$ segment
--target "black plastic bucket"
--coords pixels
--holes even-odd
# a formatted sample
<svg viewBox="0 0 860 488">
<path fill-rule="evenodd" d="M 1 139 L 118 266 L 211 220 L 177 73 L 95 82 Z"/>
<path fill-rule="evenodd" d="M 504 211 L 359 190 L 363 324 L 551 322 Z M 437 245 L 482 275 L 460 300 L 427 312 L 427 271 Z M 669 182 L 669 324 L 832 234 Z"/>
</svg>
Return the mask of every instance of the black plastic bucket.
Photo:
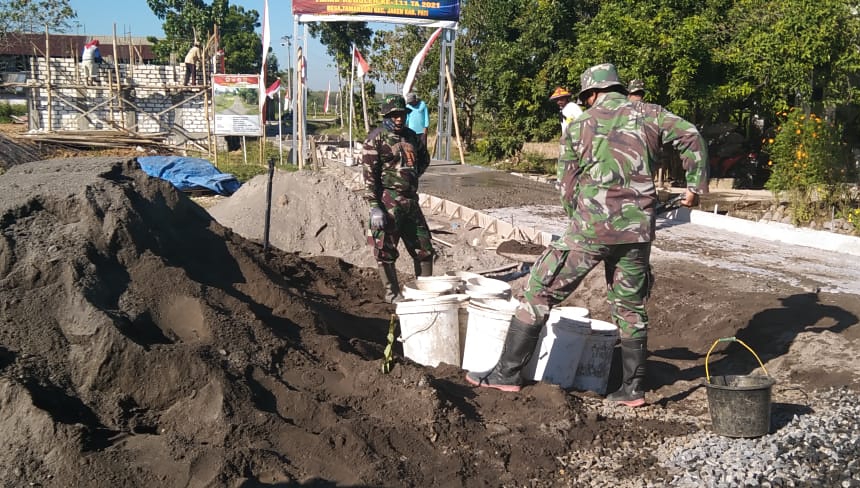
<svg viewBox="0 0 860 488">
<path fill-rule="evenodd" d="M 718 434 L 730 437 L 758 437 L 769 433 L 771 421 L 772 387 L 776 381 L 768 375 L 761 361 L 752 349 L 740 340 L 731 337 L 717 340 L 708 352 L 705 363 L 707 396 L 713 431 Z M 748 349 L 758 361 L 765 375 L 736 375 L 710 376 L 708 372 L 708 362 L 710 354 L 716 344 L 734 340 Z"/>
<path fill-rule="evenodd" d="M 710 377 L 710 382 L 706 384 L 708 403 L 714 433 L 730 437 L 758 437 L 769 433 L 771 420 L 771 390 L 776 381 L 772 377 L 759 375 L 741 376 L 726 375 Z"/>
</svg>

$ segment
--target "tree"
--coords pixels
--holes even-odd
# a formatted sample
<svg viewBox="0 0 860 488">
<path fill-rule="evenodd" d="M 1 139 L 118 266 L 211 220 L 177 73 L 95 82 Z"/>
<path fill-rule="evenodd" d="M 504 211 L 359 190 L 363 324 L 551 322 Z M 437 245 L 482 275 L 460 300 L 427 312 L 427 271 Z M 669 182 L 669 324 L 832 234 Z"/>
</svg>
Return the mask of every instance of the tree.
<svg viewBox="0 0 860 488">
<path fill-rule="evenodd" d="M 727 14 L 725 44 L 715 50 L 717 56 L 729 69 L 728 77 L 720 88 L 725 97 L 730 99 L 755 98 L 759 100 L 764 114 L 774 114 L 793 106 L 806 105 L 808 111 L 813 103 L 832 108 L 839 104 L 856 101 L 860 92 L 857 87 L 856 73 L 860 70 L 860 55 L 858 43 L 860 39 L 860 22 L 855 2 L 843 0 L 823 0 L 812 3 L 801 0 L 738 0 Z"/>
<path fill-rule="evenodd" d="M 153 50 L 160 62 L 168 62 L 172 54 L 183 56 L 195 40 L 205 44 L 209 36 L 213 34 L 214 26 L 218 26 L 220 38 L 220 46 L 225 52 L 225 63 L 227 72 L 238 73 L 254 73 L 259 72 L 262 60 L 262 44 L 259 36 L 254 30 L 260 26 L 258 11 L 252 9 L 247 11 L 241 6 L 230 5 L 228 0 L 214 0 L 210 6 L 202 0 L 146 0 L 149 6 L 157 17 L 163 21 L 164 39 L 148 38 L 153 44 Z"/>
<path fill-rule="evenodd" d="M 70 20 L 77 16 L 75 11 L 71 7 L 68 0 L 0 0 L 0 43 L 4 42 L 8 34 L 15 32 L 44 32 L 46 25 L 53 32 L 65 32 L 71 28 Z"/>
<path fill-rule="evenodd" d="M 309 23 L 308 28 L 311 36 L 318 39 L 326 48 L 327 52 L 335 61 L 340 76 L 349 81 L 349 72 L 352 65 L 352 46 L 355 45 L 363 55 L 367 55 L 373 33 L 365 22 L 324 22 L 322 23 Z M 372 102 L 375 94 L 375 86 L 371 83 L 364 83 L 366 100 L 372 101 L 367 112 L 375 113 Z M 361 108 L 361 94 L 354 95 L 352 103 Z M 359 124 L 356 116 L 355 128 L 365 124 Z M 373 64 L 371 63 L 371 74 L 373 71 Z M 363 112 L 358 110 L 357 115 Z"/>
<path fill-rule="evenodd" d="M 308 29 L 311 36 L 319 39 L 321 44 L 325 46 L 327 52 L 335 61 L 342 76 L 348 79 L 351 65 L 352 49 L 353 43 L 365 55 L 368 51 L 373 33 L 366 22 L 323 22 L 308 24 Z"/>
</svg>

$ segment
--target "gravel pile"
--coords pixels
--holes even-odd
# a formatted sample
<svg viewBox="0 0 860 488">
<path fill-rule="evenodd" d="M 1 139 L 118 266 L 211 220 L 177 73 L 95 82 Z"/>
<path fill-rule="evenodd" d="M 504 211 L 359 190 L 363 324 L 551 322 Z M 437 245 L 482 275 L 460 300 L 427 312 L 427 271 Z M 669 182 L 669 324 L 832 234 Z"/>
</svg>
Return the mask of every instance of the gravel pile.
<svg viewBox="0 0 860 488">
<path fill-rule="evenodd" d="M 613 450 L 601 449 L 598 441 L 584 460 L 581 453 L 559 461 L 570 477 L 571 486 L 597 486 L 603 484 L 631 487 L 770 487 L 827 487 L 860 488 L 860 399 L 856 392 L 843 388 L 817 392 L 810 396 L 809 408 L 802 413 L 787 413 L 787 409 L 773 408 L 771 434 L 752 439 L 739 439 L 720 436 L 711 431 L 709 422 L 699 426 L 695 433 L 664 439 L 650 439 L 648 444 Z M 611 406 L 597 406 L 600 415 L 636 422 L 660 419 L 666 420 L 667 411 L 655 408 L 626 411 Z M 689 424 L 702 424 L 699 420 L 690 418 Z M 626 476 L 631 470 L 638 473 L 634 478 Z"/>
</svg>

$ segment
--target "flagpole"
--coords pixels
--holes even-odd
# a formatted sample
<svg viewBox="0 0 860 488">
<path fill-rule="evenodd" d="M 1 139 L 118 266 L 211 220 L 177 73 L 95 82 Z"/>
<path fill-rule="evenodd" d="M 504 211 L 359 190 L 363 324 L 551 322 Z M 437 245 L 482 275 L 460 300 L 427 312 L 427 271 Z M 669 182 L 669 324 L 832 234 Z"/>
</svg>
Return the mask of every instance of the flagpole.
<svg viewBox="0 0 860 488">
<path fill-rule="evenodd" d="M 278 99 L 278 124 L 279 146 L 279 163 L 283 166 L 283 152 L 282 145 L 283 147 L 282 126 L 282 118 L 283 116 L 282 109 L 281 90 L 279 85 L 277 93 Z"/>
<path fill-rule="evenodd" d="M 369 134 L 370 130 L 367 108 L 366 100 L 365 81 L 364 82 L 365 74 L 361 78 L 362 105 L 364 122 L 365 128 L 366 133 Z"/>
<path fill-rule="evenodd" d="M 353 157 L 354 150 L 353 135 L 353 127 L 354 109 L 353 104 L 354 82 L 355 56 L 355 51 L 356 49 L 354 43 L 352 44 L 350 76 L 349 117 L 349 141 L 350 143 L 349 150 L 346 161 L 346 166 L 351 166 L 354 164 Z"/>
</svg>

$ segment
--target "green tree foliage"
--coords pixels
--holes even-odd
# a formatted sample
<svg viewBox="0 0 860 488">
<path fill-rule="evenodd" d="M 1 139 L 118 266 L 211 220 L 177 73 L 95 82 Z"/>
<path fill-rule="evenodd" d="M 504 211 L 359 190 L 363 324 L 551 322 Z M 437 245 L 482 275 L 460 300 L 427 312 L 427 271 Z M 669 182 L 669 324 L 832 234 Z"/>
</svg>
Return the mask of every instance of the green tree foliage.
<svg viewBox="0 0 860 488">
<path fill-rule="evenodd" d="M 228 0 L 215 0 L 210 5 L 201 0 L 147 0 L 148 5 L 159 19 L 163 20 L 164 39 L 149 38 L 154 43 L 153 49 L 159 61 L 168 62 L 172 53 L 180 61 L 196 39 L 205 46 L 209 37 L 214 34 L 214 26 L 218 26 L 221 47 L 225 52 L 226 71 L 232 73 L 259 73 L 262 59 L 262 42 L 255 29 L 260 27 L 259 14 L 256 10 L 246 10 L 240 6 L 230 5 Z"/>
<path fill-rule="evenodd" d="M 68 0 L 0 0 L 0 44 L 4 41 L 8 34 L 14 32 L 44 32 L 46 25 L 51 32 L 67 32 L 71 26 L 71 20 L 76 17 L 76 13 L 71 7 Z"/>
<path fill-rule="evenodd" d="M 855 75 L 860 67 L 860 54 L 857 43 L 860 38 L 860 23 L 856 3 L 843 0 L 824 0 L 813 2 L 798 0 L 738 0 L 727 13 L 725 44 L 715 49 L 716 56 L 728 69 L 726 80 L 721 87 L 726 97 L 734 99 L 749 97 L 757 97 L 767 112 L 773 114 L 794 106 L 815 103 L 830 106 L 858 98 Z"/>
</svg>

